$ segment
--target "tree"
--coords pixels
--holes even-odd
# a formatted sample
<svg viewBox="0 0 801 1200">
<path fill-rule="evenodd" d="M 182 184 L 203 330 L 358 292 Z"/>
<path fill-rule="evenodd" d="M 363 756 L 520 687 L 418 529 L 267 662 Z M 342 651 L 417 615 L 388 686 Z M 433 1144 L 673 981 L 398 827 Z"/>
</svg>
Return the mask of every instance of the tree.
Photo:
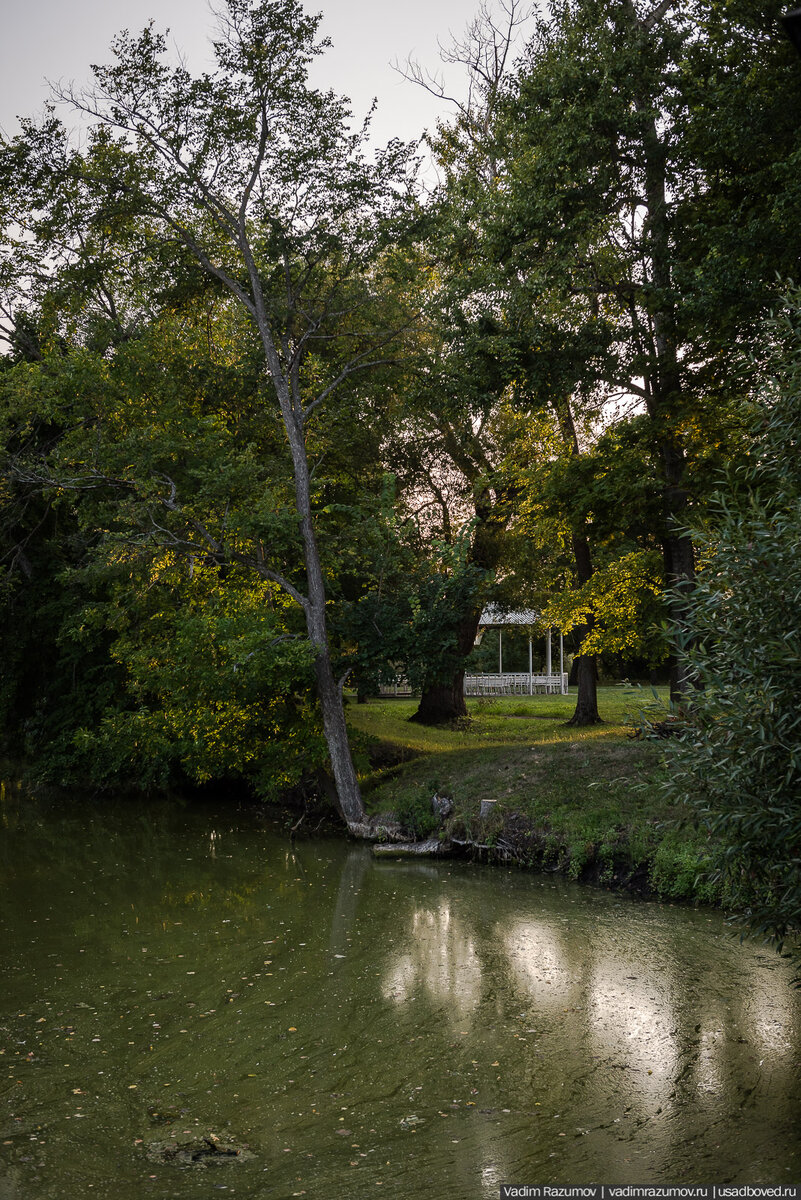
<svg viewBox="0 0 801 1200">
<path fill-rule="evenodd" d="M 688 508 L 699 496 L 693 476 L 693 450 L 725 423 L 725 410 L 741 392 L 742 347 L 756 346 L 758 321 L 775 296 L 776 271 L 791 275 L 798 263 L 797 239 L 787 235 L 789 214 L 798 212 L 798 129 L 788 114 L 801 83 L 790 47 L 765 18 L 765 7 L 744 1 L 723 8 L 706 0 L 682 6 L 666 1 L 647 8 L 626 0 L 608 6 L 593 0 L 560 0 L 540 19 L 514 83 L 499 103 L 494 125 L 499 168 L 486 228 L 487 255 L 504 264 L 518 297 L 516 312 L 533 312 L 532 333 L 541 317 L 574 334 L 579 383 L 638 397 L 647 416 L 651 447 L 661 486 L 661 508 L 656 529 L 662 548 L 672 624 L 678 625 L 694 579 L 693 546 L 685 528 Z M 671 689 L 677 699 L 688 690 L 681 662 L 674 658 Z M 604 351 L 590 360 L 580 354 L 579 336 L 594 337 Z M 542 350 L 541 376 L 553 357 L 547 337 L 530 341 Z"/>
<path fill-rule="evenodd" d="M 404 675 L 412 690 L 431 697 L 440 683 L 448 708 L 444 717 L 438 710 L 436 722 L 457 719 L 456 700 L 464 704 L 463 678 L 466 654 L 459 636 L 467 614 L 472 614 L 487 583 L 487 573 L 473 562 L 473 529 L 469 521 L 447 539 L 436 538 L 416 520 L 385 509 L 373 527 L 378 537 L 367 585 L 356 601 L 344 606 L 343 623 L 345 635 L 353 645 L 354 674 L 362 696 Z M 448 687 L 457 678 L 459 690 L 454 694 Z"/>
<path fill-rule="evenodd" d="M 278 423 L 264 420 L 264 387 L 257 346 L 243 314 L 224 298 L 207 295 L 154 322 L 105 356 L 78 346 L 52 352 L 45 346 L 36 363 L 17 363 L 0 374 L 0 396 L 9 494 L 3 515 L 9 562 L 27 566 L 9 579 L 8 642 L 4 675 L 10 688 L 4 735 L 22 734 L 38 774 L 64 781 L 145 786 L 219 777 L 244 779 L 267 796 L 270 772 L 284 791 L 302 781 L 321 784 L 319 712 L 313 702 L 313 669 L 300 609 L 270 581 L 259 580 L 241 551 L 256 535 L 290 563 L 299 559 L 291 480 Z M 372 528 L 372 496 L 379 488 L 376 421 L 367 420 L 365 397 L 315 425 L 310 446 L 316 466 L 313 482 L 326 590 L 335 603 L 359 585 L 364 543 Z M 190 553 L 186 527 L 190 520 L 205 529 L 225 529 L 226 555 L 220 556 L 201 543 Z M 166 477 L 185 498 L 177 513 L 162 504 Z M 335 623 L 332 652 L 342 659 Z M 41 519 L 52 509 L 59 519 Z"/>
<path fill-rule="evenodd" d="M 673 799 L 689 802 L 699 820 L 724 849 L 719 874 L 728 900 L 749 928 L 779 946 L 801 933 L 801 744 L 798 737 L 798 691 L 801 678 L 801 473 L 797 436 L 801 423 L 801 297 L 796 293 L 772 331 L 777 363 L 753 416 L 753 450 L 745 467 L 730 475 L 710 506 L 709 524 L 694 531 L 704 561 L 680 641 L 687 666 L 700 686 L 679 739 L 667 755 L 671 768 L 666 785 Z M 796 945 L 794 955 L 801 963 L 801 949 Z"/>
<path fill-rule="evenodd" d="M 263 369 L 288 443 L 303 569 L 302 582 L 256 530 L 232 548 L 223 526 L 207 527 L 170 475 L 162 477 L 160 494 L 152 497 L 173 524 L 183 522 L 182 548 L 224 562 L 232 552 L 267 581 L 280 585 L 302 610 L 313 652 L 317 691 L 339 804 L 349 826 L 359 824 L 364 811 L 349 748 L 342 701 L 342 683 L 333 672 L 326 620 L 326 591 L 316 531 L 308 444 L 326 403 L 360 372 L 388 359 L 396 328 L 374 318 L 382 255 L 388 255 L 409 205 L 408 149 L 395 142 L 368 161 L 364 148 L 366 127 L 352 131 L 345 101 L 309 86 L 308 66 L 327 44 L 315 40 L 320 17 L 306 16 L 297 0 L 228 0 L 220 14 L 215 71 L 192 78 L 183 66 L 172 68 L 165 63 L 166 41 L 149 26 L 138 38 L 123 32 L 113 43 L 114 63 L 94 69 L 94 89 L 60 94 L 94 120 L 87 154 L 63 154 L 65 183 L 93 201 L 95 213 L 126 213 L 146 257 L 192 262 L 243 309 L 257 334 Z M 42 174 L 41 144 L 27 137 L 28 163 Z M 274 420 L 264 390 L 264 421 Z M 78 236 L 73 257 L 81 261 L 83 245 Z"/>
<path fill-rule="evenodd" d="M 483 188 L 494 174 L 492 141 L 487 137 L 519 27 L 527 20 L 520 0 L 504 0 L 498 18 L 484 2 L 463 37 L 442 53 L 443 60 L 466 69 L 466 94 L 463 100 L 446 95 L 443 81 L 410 61 L 404 73 L 411 80 L 456 107 L 454 122 L 440 125 L 429 141 L 443 180 L 429 201 L 424 242 L 420 249 L 420 323 L 404 381 L 402 402 L 405 415 L 386 451 L 414 510 L 422 514 L 432 536 L 431 553 L 440 566 L 423 586 L 430 599 L 420 636 L 448 648 L 442 653 L 430 653 L 421 677 L 421 701 L 412 719 L 425 724 L 445 723 L 467 717 L 463 683 L 466 663 L 503 556 L 505 540 L 513 514 L 515 486 L 509 463 L 513 442 L 503 411 L 504 396 L 519 366 L 516 343 L 500 319 L 503 302 L 495 264 L 483 258 L 480 229 Z"/>
<path fill-rule="evenodd" d="M 473 646 L 480 619 L 502 557 L 505 537 L 513 511 L 514 481 L 507 462 L 513 449 L 510 427 L 503 417 L 502 397 L 512 371 L 503 335 L 498 336 L 492 322 L 464 312 L 463 279 L 452 274 L 429 298 L 423 321 L 424 343 L 410 359 L 401 400 L 404 415 L 384 447 L 404 489 L 406 514 L 417 514 L 421 528 L 428 531 L 429 557 L 440 564 L 450 582 L 441 592 L 448 602 L 429 607 L 429 619 L 444 621 L 441 633 L 452 649 L 446 656 L 430 655 L 421 683 L 421 701 L 413 719 L 425 724 L 443 723 L 467 716 L 463 685 L 465 661 Z"/>
<path fill-rule="evenodd" d="M 191 500 L 182 513 L 211 528 L 227 511 L 230 548 L 256 527 L 291 550 L 298 539 L 289 510 L 291 489 L 278 432 L 259 412 L 259 367 L 233 314 L 207 298 L 129 337 L 109 358 L 80 347 L 41 351 L 38 362 L 9 364 L 0 374 L 0 408 L 8 486 L 3 505 L 5 557 L 9 567 L 5 586 L 3 730 L 5 744 L 30 761 L 37 775 L 66 784 L 149 787 L 220 778 L 245 780 L 265 797 L 315 777 L 324 745 L 315 704 L 312 659 L 299 611 L 290 599 L 231 555 L 223 562 L 201 547 L 190 557 L 183 546 L 184 524 L 171 522 L 159 499 L 167 473 Z"/>
<path fill-rule="evenodd" d="M 662 584 L 658 546 L 651 532 L 654 505 L 659 502 L 642 439 L 642 420 L 614 423 L 600 433 L 593 426 L 597 414 L 583 403 L 576 406 L 558 396 L 537 415 L 527 410 L 524 395 L 517 405 L 519 493 L 505 566 L 507 595 L 540 612 L 543 626 L 557 627 L 569 636 L 574 652 L 573 667 L 578 683 L 575 711 L 568 724 L 592 724 L 598 721 L 596 660 L 602 655 L 617 666 L 644 660 L 653 666 L 664 658 Z"/>
</svg>

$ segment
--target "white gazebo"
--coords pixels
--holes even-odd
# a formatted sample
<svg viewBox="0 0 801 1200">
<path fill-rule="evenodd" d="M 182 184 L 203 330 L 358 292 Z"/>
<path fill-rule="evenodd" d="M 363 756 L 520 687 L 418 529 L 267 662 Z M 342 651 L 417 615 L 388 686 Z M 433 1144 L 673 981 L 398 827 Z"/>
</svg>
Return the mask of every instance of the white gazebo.
<svg viewBox="0 0 801 1200">
<path fill-rule="evenodd" d="M 465 674 L 464 693 L 471 696 L 493 695 L 504 695 L 545 693 L 566 695 L 568 691 L 568 676 L 564 669 L 564 653 L 563 634 L 559 632 L 559 673 L 553 672 L 552 651 L 552 629 L 548 629 L 545 641 L 545 674 L 533 674 L 533 640 L 532 627 L 540 624 L 540 614 L 533 610 L 505 610 L 497 606 L 490 606 L 482 612 L 476 644 L 478 644 L 487 628 L 498 628 L 499 636 L 498 673 Z M 511 626 L 529 626 L 529 671 L 512 673 L 503 671 L 503 628 Z"/>
</svg>

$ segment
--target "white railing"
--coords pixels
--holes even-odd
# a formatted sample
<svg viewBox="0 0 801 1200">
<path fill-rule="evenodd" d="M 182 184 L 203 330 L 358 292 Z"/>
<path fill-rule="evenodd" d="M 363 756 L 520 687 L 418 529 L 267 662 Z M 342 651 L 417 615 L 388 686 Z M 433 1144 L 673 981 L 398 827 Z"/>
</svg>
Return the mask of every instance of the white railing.
<svg viewBox="0 0 801 1200">
<path fill-rule="evenodd" d="M 471 696 L 529 695 L 537 693 L 558 694 L 568 694 L 568 673 L 545 675 L 536 674 L 530 675 L 527 671 L 518 673 L 490 673 L 465 675 L 464 684 L 464 694 Z"/>
<path fill-rule="evenodd" d="M 568 694 L 568 673 L 546 675 L 542 674 L 530 675 L 526 672 L 510 673 L 500 673 L 466 674 L 464 678 L 464 693 L 468 696 L 488 696 L 550 694 Z M 413 693 L 411 687 L 405 677 L 398 677 L 393 681 L 380 685 L 380 695 L 385 696 L 410 697 Z"/>
<path fill-rule="evenodd" d="M 407 680 L 404 677 L 398 676 L 391 682 L 381 684 L 379 690 L 381 696 L 401 696 L 408 697 L 413 694 L 411 687 Z"/>
</svg>

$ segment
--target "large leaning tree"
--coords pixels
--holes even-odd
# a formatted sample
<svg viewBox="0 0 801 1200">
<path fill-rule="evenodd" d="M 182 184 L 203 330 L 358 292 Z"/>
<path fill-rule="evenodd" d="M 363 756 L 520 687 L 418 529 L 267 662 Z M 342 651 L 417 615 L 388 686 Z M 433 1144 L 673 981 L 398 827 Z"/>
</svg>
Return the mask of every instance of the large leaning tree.
<svg viewBox="0 0 801 1200">
<path fill-rule="evenodd" d="M 283 589 L 302 610 L 313 653 L 317 692 L 339 807 L 349 827 L 361 822 L 364 812 L 349 746 L 342 700 L 342 681 L 334 675 L 326 619 L 326 586 L 318 545 L 309 444 L 316 420 L 356 378 L 392 358 L 397 326 L 376 315 L 382 306 L 372 303 L 383 257 L 390 253 L 411 206 L 409 149 L 397 142 L 367 156 L 367 125 L 353 127 L 346 99 L 311 86 L 308 68 L 328 43 L 316 39 L 320 16 L 307 16 L 298 0 L 226 0 L 218 15 L 215 70 L 195 76 L 166 60 L 166 40 L 150 26 L 137 36 L 124 32 L 114 40 L 112 64 L 93 67 L 94 82 L 90 89 L 62 88 L 57 95 L 80 110 L 91 123 L 87 150 L 64 155 L 66 175 L 60 186 L 79 189 L 107 217 L 121 210 L 137 227 L 140 251 L 129 256 L 126 270 L 134 273 L 156 258 L 190 264 L 242 308 L 256 332 L 264 375 L 264 421 L 280 421 L 291 465 L 301 564 L 290 562 L 256 529 L 233 545 L 223 529 L 198 521 L 175 479 L 162 479 L 161 510 L 172 531 L 172 544 L 220 561 L 232 558 Z"/>
</svg>

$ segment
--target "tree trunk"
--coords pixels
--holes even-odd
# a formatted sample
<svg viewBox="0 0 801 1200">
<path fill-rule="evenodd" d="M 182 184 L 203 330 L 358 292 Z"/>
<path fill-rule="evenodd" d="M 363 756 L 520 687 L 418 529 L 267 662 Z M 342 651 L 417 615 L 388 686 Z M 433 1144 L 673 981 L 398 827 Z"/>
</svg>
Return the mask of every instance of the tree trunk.
<svg viewBox="0 0 801 1200">
<path fill-rule="evenodd" d="M 431 685 L 424 689 L 418 708 L 410 719 L 415 722 L 425 725 L 435 725 L 444 724 L 468 716 L 464 692 L 464 670 L 460 670 L 447 682 Z"/>
<path fill-rule="evenodd" d="M 304 446 L 301 463 L 295 463 L 296 491 L 303 541 L 308 593 L 305 605 L 307 629 L 316 654 L 314 666 L 325 737 L 340 808 L 348 827 L 363 822 L 365 814 L 358 781 L 351 755 L 343 702 L 342 685 L 334 678 L 327 632 L 325 586 L 311 516 L 308 466 Z"/>
<path fill-rule="evenodd" d="M 580 654 L 575 661 L 578 691 L 576 707 L 568 725 L 583 726 L 602 723 L 597 706 L 597 670 L 596 655 Z M 578 584 L 588 583 L 593 574 L 591 552 L 586 530 L 586 522 L 582 519 L 578 530 L 571 537 Z M 571 457 L 576 458 L 580 457 L 580 448 L 569 399 L 554 402 L 561 435 Z M 595 615 L 590 612 L 584 625 L 579 628 L 580 647 L 595 627 Z"/>
<path fill-rule="evenodd" d="M 677 414 L 681 412 L 682 382 L 678 356 L 675 311 L 672 292 L 671 253 L 667 216 L 666 152 L 648 98 L 641 97 L 636 104 L 644 116 L 643 129 L 644 176 L 647 215 L 645 228 L 654 296 L 651 313 L 653 337 L 653 367 L 646 374 L 647 410 L 652 423 L 654 443 L 662 465 L 664 526 L 663 547 L 666 586 L 672 593 L 668 600 L 668 618 L 674 641 L 670 651 L 670 700 L 679 704 L 685 700 L 692 686 L 681 643 L 683 639 L 690 596 L 695 585 L 694 556 L 691 538 L 679 532 L 689 496 L 683 483 L 686 467 L 686 456 L 677 424 Z M 636 24 L 638 20 L 633 4 L 626 0 L 630 19 Z"/>
<path fill-rule="evenodd" d="M 597 667 L 595 655 L 579 655 L 576 661 L 578 665 L 577 673 L 578 693 L 575 710 L 567 725 L 579 727 L 602 723 L 597 706 Z M 582 636 L 586 636 L 591 631 L 586 625 L 582 630 Z"/>
<path fill-rule="evenodd" d="M 468 717 L 468 712 L 464 692 L 464 679 L 465 671 L 463 666 L 454 671 L 453 675 L 447 679 L 434 681 L 423 690 L 419 705 L 411 720 L 424 725 L 437 725 Z M 463 618 L 457 633 L 457 652 L 462 657 L 466 657 L 474 645 L 482 610 L 475 610 Z"/>
<path fill-rule="evenodd" d="M 365 812 L 350 748 L 343 703 L 342 684 L 334 678 L 327 630 L 325 585 L 312 517 L 309 464 L 306 451 L 302 403 L 296 387 L 293 392 L 283 376 L 270 334 L 266 316 L 261 315 L 260 326 L 267 364 L 272 376 L 288 438 L 293 466 L 296 503 L 302 540 L 307 589 L 306 597 L 294 592 L 304 610 L 308 634 L 315 652 L 314 669 L 325 737 L 340 810 L 349 828 L 364 821 Z"/>
<path fill-rule="evenodd" d="M 670 672 L 670 698 L 673 703 L 682 706 L 695 686 L 686 656 L 691 638 L 687 626 L 690 598 L 694 586 L 695 576 L 693 546 L 690 538 L 677 535 L 666 537 L 663 547 L 666 581 L 668 589 L 668 614 L 675 644 L 669 660 Z"/>
<path fill-rule="evenodd" d="M 597 706 L 597 663 L 595 654 L 579 654 L 577 661 L 577 679 L 578 691 L 576 707 L 567 725 L 579 727 L 602 723 Z M 581 531 L 572 536 L 572 542 L 578 579 L 580 584 L 588 582 L 592 576 L 593 572 L 589 543 L 583 523 Z M 579 628 L 580 647 L 595 627 L 595 618 L 593 613 L 589 613 L 584 625 Z"/>
<path fill-rule="evenodd" d="M 500 559 L 508 518 L 506 497 L 496 498 L 487 490 L 473 496 L 477 519 L 468 561 L 486 571 L 494 571 Z M 419 706 L 411 720 L 427 725 L 445 724 L 468 715 L 464 692 L 464 665 L 460 665 L 449 679 L 436 679 L 424 687 Z M 474 647 L 482 610 L 479 608 L 465 615 L 459 624 L 457 631 L 457 653 L 463 661 Z"/>
<path fill-rule="evenodd" d="M 342 690 L 331 669 L 330 656 L 326 645 L 326 652 L 318 654 L 314 664 L 318 695 L 322 713 L 324 733 L 329 754 L 340 810 L 349 827 L 363 821 L 365 815 L 359 785 L 352 758 L 342 699 Z"/>
</svg>

